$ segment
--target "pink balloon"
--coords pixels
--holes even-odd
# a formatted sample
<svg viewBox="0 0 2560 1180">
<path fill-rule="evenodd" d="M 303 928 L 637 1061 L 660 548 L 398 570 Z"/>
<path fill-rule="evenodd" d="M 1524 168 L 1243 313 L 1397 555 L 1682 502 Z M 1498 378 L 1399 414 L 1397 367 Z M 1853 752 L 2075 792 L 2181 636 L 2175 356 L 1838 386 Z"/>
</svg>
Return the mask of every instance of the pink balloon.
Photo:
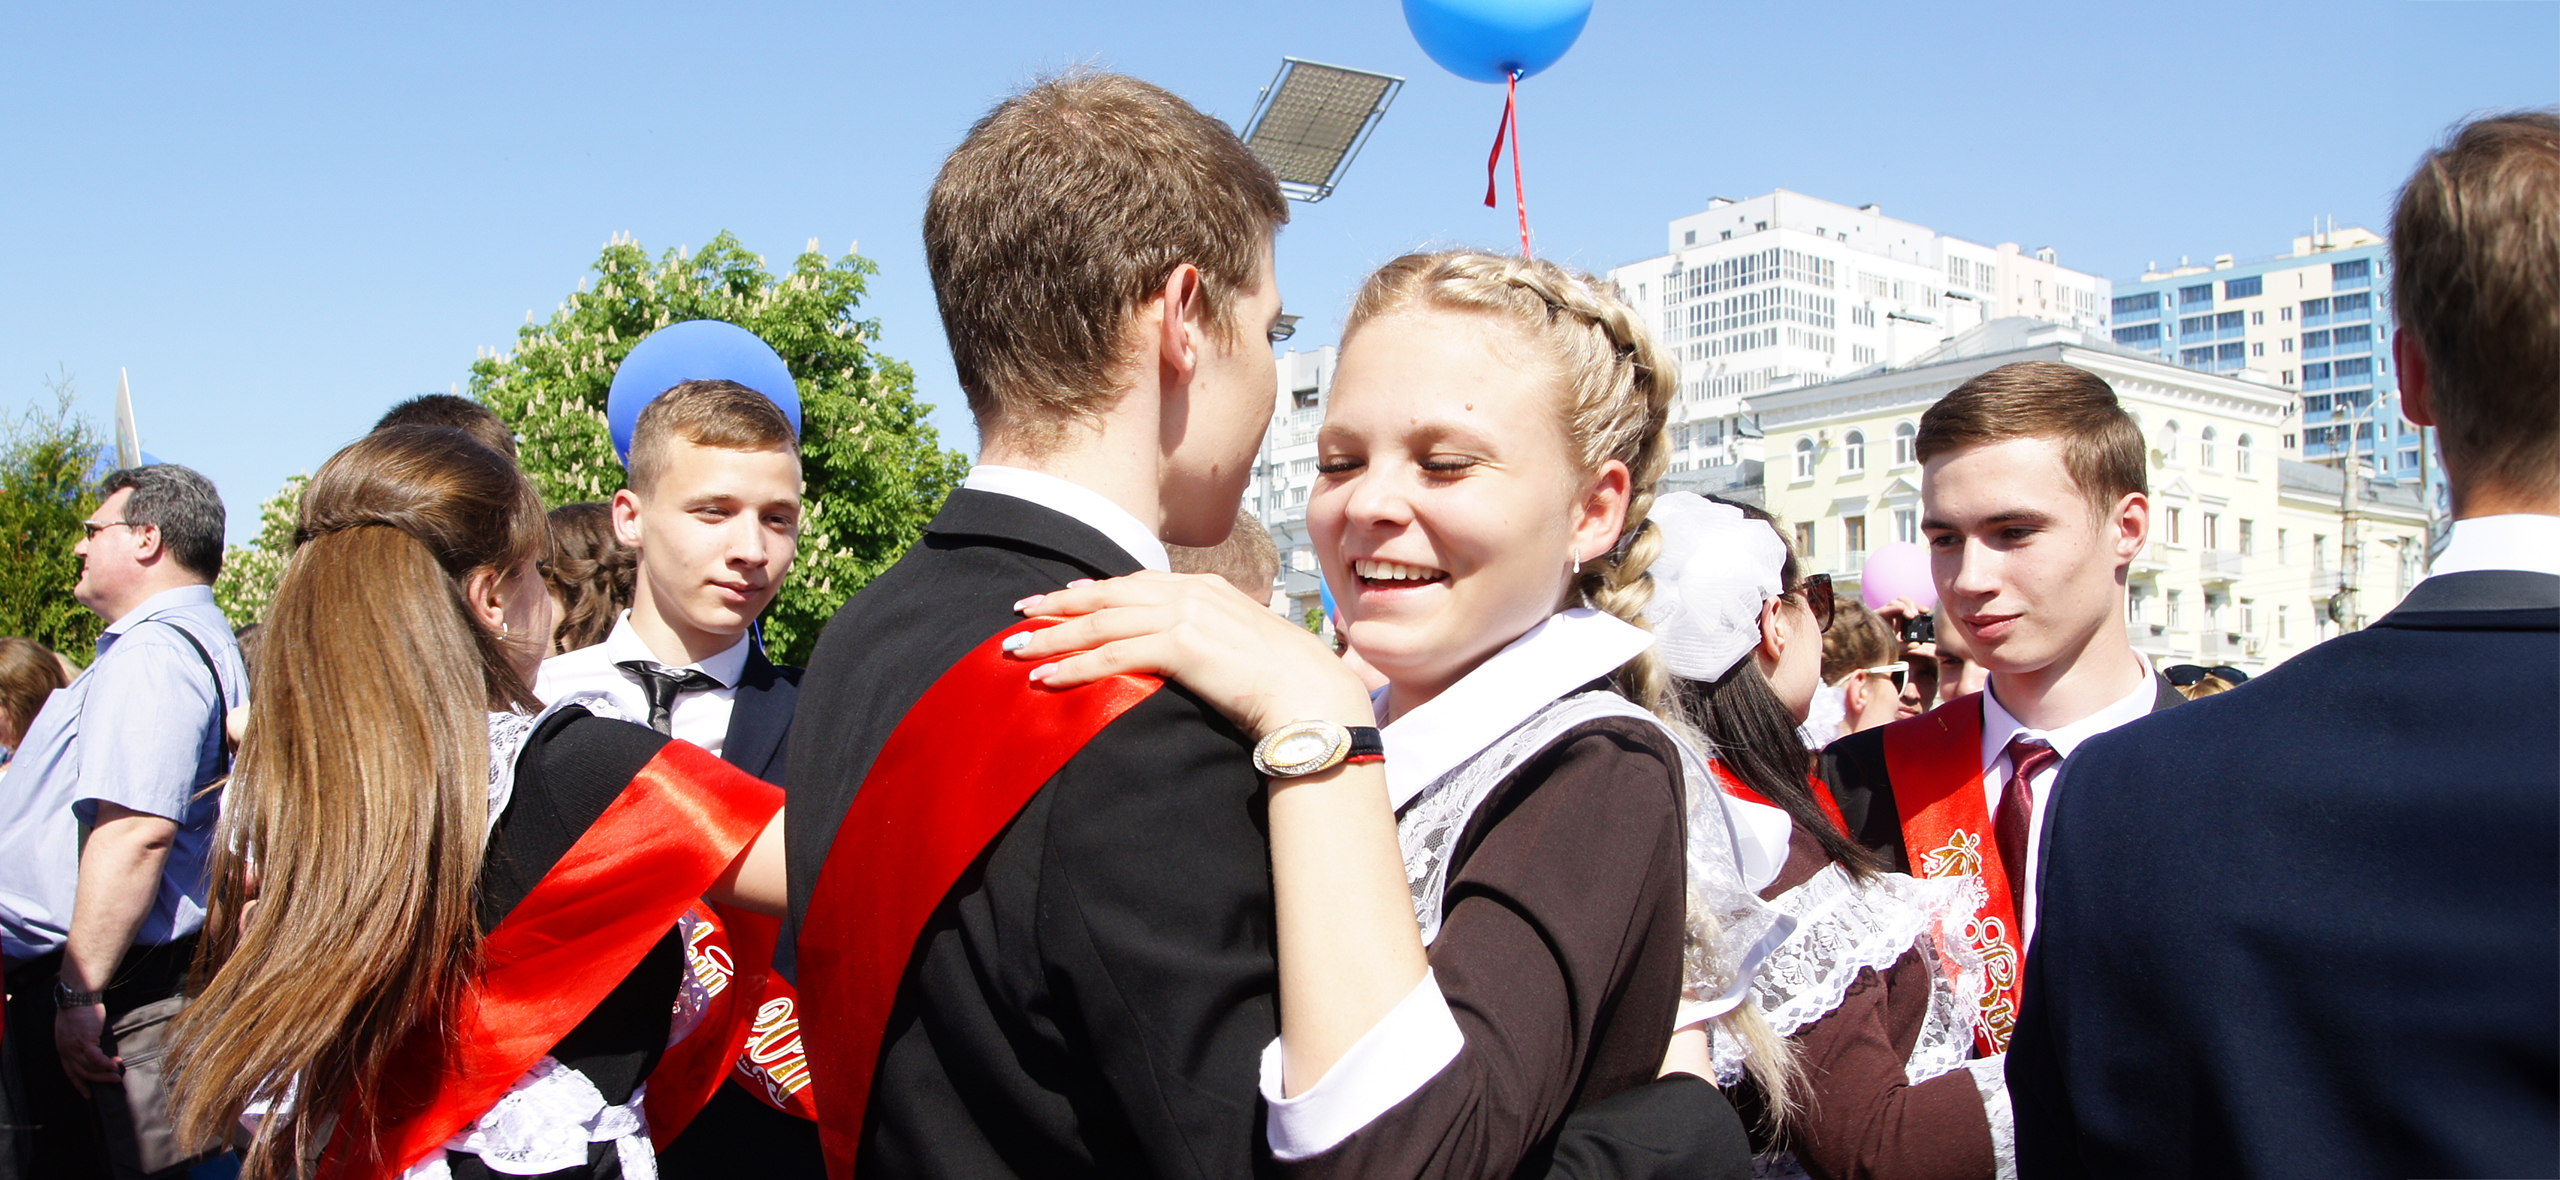
<svg viewBox="0 0 2560 1180">
<path fill-rule="evenodd" d="M 1897 598 L 1907 598 L 1926 611 L 1934 611 L 1938 600 L 1928 552 L 1922 545 L 1911 542 L 1892 542 L 1872 550 L 1862 570 L 1860 581 L 1860 597 L 1870 609 L 1879 609 Z"/>
</svg>

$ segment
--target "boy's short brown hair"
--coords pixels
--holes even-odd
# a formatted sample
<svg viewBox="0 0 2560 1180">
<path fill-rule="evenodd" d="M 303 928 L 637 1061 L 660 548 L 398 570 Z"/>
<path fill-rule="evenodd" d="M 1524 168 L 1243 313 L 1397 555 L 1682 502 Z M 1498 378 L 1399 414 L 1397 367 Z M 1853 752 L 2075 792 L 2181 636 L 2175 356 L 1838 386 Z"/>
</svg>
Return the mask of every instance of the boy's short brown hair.
<svg viewBox="0 0 2560 1180">
<path fill-rule="evenodd" d="M 680 442 L 696 446 L 741 451 L 788 450 L 797 461 L 800 453 L 795 433 L 788 418 L 767 396 L 746 386 L 726 380 L 698 380 L 681 383 L 647 404 L 635 423 L 628 467 L 628 487 L 645 495 L 669 463 L 673 446 Z"/>
<path fill-rule="evenodd" d="M 2105 380 L 2085 370 L 2058 362 L 2034 361 L 2004 365 L 1967 380 L 1923 413 L 1915 439 L 1915 454 L 1920 463 L 1962 447 L 2028 438 L 2061 439 L 2066 469 L 2079 489 L 2099 512 L 2109 511 L 2126 494 L 2147 494 L 2147 450 L 2142 432 Z"/>
<path fill-rule="evenodd" d="M 1280 555 L 1268 531 L 1251 512 L 1240 508 L 1228 538 L 1213 547 L 1195 547 L 1167 544 L 1171 572 L 1217 575 L 1257 602 L 1270 597 L 1281 568 Z"/>
<path fill-rule="evenodd" d="M 379 430 L 401 425 L 440 426 L 459 429 L 511 461 L 518 459 L 517 444 L 511 431 L 496 413 L 478 402 L 455 395 L 430 393 L 411 398 L 396 405 L 379 419 L 372 429 Z"/>
<path fill-rule="evenodd" d="M 1234 296 L 1258 281 L 1264 242 L 1289 216 L 1278 182 L 1227 126 L 1157 86 L 1118 74 L 1078 72 L 1052 78 L 1004 101 L 975 125 L 942 167 L 928 200 L 923 227 L 928 264 L 959 379 L 982 434 L 1001 428 L 1045 434 L 1042 423 L 1099 412 L 1118 397 L 1111 371 L 1126 352 L 1128 316 L 1183 262 L 1199 267 L 1207 322 L 1230 331 Z"/>
<path fill-rule="evenodd" d="M 2392 219 L 2393 295 L 2398 322 L 2415 335 L 2425 358 L 2431 404 L 2446 465 L 2460 489 L 2487 482 L 2524 492 L 2547 493 L 2560 483 L 2560 298 L 2560 113 L 2537 111 L 2480 119 L 2456 130 L 2445 147 L 2429 153 L 2399 194 Z"/>
</svg>

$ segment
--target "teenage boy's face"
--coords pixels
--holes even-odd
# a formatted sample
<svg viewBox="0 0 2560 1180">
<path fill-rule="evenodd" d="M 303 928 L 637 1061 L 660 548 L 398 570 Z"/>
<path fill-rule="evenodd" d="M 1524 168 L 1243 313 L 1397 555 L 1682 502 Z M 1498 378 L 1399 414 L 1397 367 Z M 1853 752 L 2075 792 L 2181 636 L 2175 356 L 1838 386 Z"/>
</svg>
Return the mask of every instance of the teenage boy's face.
<svg viewBox="0 0 2560 1180">
<path fill-rule="evenodd" d="M 1274 409 L 1277 371 L 1269 337 L 1283 309 L 1274 274 L 1272 245 L 1267 238 L 1261 250 L 1258 279 L 1248 288 L 1236 291 L 1231 309 L 1233 331 L 1217 334 L 1200 353 L 1178 438 L 1167 438 L 1168 495 L 1163 497 L 1163 539 L 1171 543 L 1199 547 L 1215 546 L 1230 532 L 1260 444 Z"/>
<path fill-rule="evenodd" d="M 1941 630 L 1952 629 L 1965 652 L 1992 674 L 2027 675 L 2075 655 L 2105 628 L 2123 626 L 2124 573 L 2147 533 L 2147 500 L 2136 493 L 2100 509 L 2080 490 L 2065 466 L 2062 441 L 2048 438 L 2025 438 L 1964 447 L 1932 458 L 1923 470 L 1924 525 L 1941 600 L 1937 613 Z"/>
<path fill-rule="evenodd" d="M 795 557 L 802 516 L 800 466 L 796 455 L 784 450 L 740 451 L 678 443 L 646 496 L 625 488 L 614 502 L 616 531 L 638 552 L 638 572 L 650 608 L 673 630 L 694 636 L 735 639 L 776 595 Z"/>
</svg>

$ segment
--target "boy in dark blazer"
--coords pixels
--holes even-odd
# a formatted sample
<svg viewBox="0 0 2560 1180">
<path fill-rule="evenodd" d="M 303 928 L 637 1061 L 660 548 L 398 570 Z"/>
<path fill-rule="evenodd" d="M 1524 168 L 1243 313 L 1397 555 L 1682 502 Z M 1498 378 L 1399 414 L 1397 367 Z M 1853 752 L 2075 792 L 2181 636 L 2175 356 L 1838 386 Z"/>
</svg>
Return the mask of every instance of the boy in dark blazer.
<svg viewBox="0 0 2560 1180">
<path fill-rule="evenodd" d="M 2473 122 L 2425 160 L 2399 196 L 2391 241 L 2401 414 L 2437 429 L 2456 522 L 2428 577 L 2388 614 L 2223 693 L 2096 738 L 2071 764 L 2047 820 L 2042 924 L 2027 961 L 2026 1006 L 2008 1065 L 2022 1177 L 2545 1176 L 2560 1174 L 2560 748 L 2560 269 L 2560 117 L 2545 111 Z"/>
</svg>

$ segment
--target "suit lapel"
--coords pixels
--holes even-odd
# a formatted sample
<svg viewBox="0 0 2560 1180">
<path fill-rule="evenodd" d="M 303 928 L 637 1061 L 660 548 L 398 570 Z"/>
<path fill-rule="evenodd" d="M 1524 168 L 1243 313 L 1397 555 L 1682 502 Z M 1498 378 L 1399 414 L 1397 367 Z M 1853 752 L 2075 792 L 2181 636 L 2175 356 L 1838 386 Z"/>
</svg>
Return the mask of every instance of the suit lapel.
<svg viewBox="0 0 2560 1180">
<path fill-rule="evenodd" d="M 779 767 L 770 765 L 790 725 L 797 694 L 757 645 L 752 644 L 734 696 L 728 729 L 724 739 L 723 759 L 742 770 L 769 780 L 778 777 Z"/>
</svg>

